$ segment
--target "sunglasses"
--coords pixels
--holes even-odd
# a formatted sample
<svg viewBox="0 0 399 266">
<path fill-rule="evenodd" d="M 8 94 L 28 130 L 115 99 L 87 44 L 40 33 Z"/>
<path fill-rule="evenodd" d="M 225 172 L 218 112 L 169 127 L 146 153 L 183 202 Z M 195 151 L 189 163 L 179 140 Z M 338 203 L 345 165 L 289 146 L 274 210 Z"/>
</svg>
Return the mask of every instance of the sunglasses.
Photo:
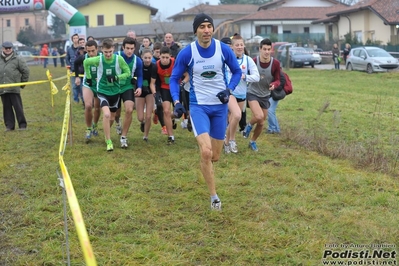
<svg viewBox="0 0 399 266">
<path fill-rule="evenodd" d="M 12 47 L 2 47 L 6 50 L 12 49 Z"/>
</svg>

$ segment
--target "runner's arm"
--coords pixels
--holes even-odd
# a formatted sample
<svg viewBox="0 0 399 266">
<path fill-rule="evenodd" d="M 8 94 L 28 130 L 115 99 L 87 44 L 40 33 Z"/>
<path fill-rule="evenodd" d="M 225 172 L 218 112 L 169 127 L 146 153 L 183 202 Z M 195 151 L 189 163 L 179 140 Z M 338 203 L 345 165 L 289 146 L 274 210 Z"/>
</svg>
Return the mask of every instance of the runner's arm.
<svg viewBox="0 0 399 266">
<path fill-rule="evenodd" d="M 179 81 L 183 74 L 186 72 L 192 56 L 191 51 L 191 47 L 186 47 L 186 48 L 180 51 L 175 61 L 174 65 L 170 79 L 170 84 L 169 82 L 171 97 L 172 95 L 173 102 L 179 101 L 180 97 L 180 94 Z"/>
<path fill-rule="evenodd" d="M 122 70 L 122 73 L 119 75 L 117 75 L 118 79 L 130 79 L 131 75 L 131 71 L 128 65 L 122 56 L 114 55 L 118 57 L 117 58 L 119 65 Z"/>
<path fill-rule="evenodd" d="M 98 66 L 100 61 L 100 56 L 98 56 L 94 57 L 88 58 L 83 61 L 84 71 L 86 75 L 86 79 L 91 79 L 91 74 L 90 67 L 91 65 Z"/>
</svg>

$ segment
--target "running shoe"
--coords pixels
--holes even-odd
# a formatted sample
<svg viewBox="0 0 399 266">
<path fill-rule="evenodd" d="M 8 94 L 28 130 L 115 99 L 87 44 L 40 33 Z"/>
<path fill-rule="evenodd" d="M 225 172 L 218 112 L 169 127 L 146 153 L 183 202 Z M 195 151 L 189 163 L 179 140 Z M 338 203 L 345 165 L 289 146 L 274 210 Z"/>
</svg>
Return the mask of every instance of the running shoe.
<svg viewBox="0 0 399 266">
<path fill-rule="evenodd" d="M 121 119 L 118 124 L 117 122 L 116 125 L 116 133 L 119 135 L 123 134 L 122 133 Z"/>
<path fill-rule="evenodd" d="M 153 123 L 156 124 L 158 124 L 158 117 L 156 113 L 155 112 L 154 110 L 153 121 Z"/>
<path fill-rule="evenodd" d="M 174 138 L 173 138 L 170 136 L 169 135 L 167 142 L 168 145 L 174 144 Z"/>
<path fill-rule="evenodd" d="M 94 136 L 98 136 L 98 126 L 93 123 L 92 126 L 92 135 Z"/>
<path fill-rule="evenodd" d="M 164 135 L 168 135 L 168 133 L 165 125 L 164 127 L 163 125 L 161 133 Z"/>
<path fill-rule="evenodd" d="M 227 146 L 224 142 L 224 153 L 229 154 L 231 152 L 230 150 L 230 146 L 228 143 Z"/>
<path fill-rule="evenodd" d="M 236 154 L 237 153 L 238 153 L 237 145 L 235 140 L 230 140 L 229 143 L 230 150 L 231 152 Z"/>
<path fill-rule="evenodd" d="M 257 145 L 255 141 L 250 141 L 249 144 L 249 149 L 250 147 L 253 151 L 257 152 L 258 150 Z"/>
<path fill-rule="evenodd" d="M 127 142 L 127 138 L 125 137 L 121 137 L 120 140 L 121 148 L 126 149 L 128 146 Z"/>
<path fill-rule="evenodd" d="M 141 132 L 145 133 L 144 132 L 144 127 L 145 123 L 143 122 L 140 123 L 140 128 Z"/>
<path fill-rule="evenodd" d="M 148 137 L 143 137 L 143 141 L 148 142 Z"/>
<path fill-rule="evenodd" d="M 187 119 L 184 119 L 181 123 L 181 127 L 182 129 L 186 129 L 187 127 L 187 123 L 188 123 Z"/>
<path fill-rule="evenodd" d="M 252 129 L 252 125 L 249 123 L 248 123 L 245 128 L 243 134 L 244 138 L 248 138 Z"/>
<path fill-rule="evenodd" d="M 88 128 L 86 131 L 85 135 L 85 139 L 86 143 L 89 143 L 92 133 L 91 129 Z"/>
<path fill-rule="evenodd" d="M 108 140 L 106 141 L 107 147 L 107 151 L 113 151 L 113 145 L 112 140 Z"/>
<path fill-rule="evenodd" d="M 222 209 L 222 204 L 220 200 L 214 200 L 211 204 L 211 210 L 221 211 Z"/>
</svg>

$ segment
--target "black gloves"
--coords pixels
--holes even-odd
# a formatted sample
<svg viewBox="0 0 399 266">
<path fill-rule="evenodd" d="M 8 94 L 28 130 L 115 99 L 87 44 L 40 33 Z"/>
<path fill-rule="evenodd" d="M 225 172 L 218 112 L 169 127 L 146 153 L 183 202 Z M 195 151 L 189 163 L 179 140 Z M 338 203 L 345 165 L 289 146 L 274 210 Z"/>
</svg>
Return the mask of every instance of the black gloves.
<svg viewBox="0 0 399 266">
<path fill-rule="evenodd" d="M 86 83 L 90 86 L 93 86 L 92 79 L 86 79 Z"/>
<path fill-rule="evenodd" d="M 231 90 L 227 89 L 225 90 L 224 90 L 220 92 L 216 95 L 223 104 L 227 104 L 229 101 L 230 91 Z"/>
<path fill-rule="evenodd" d="M 107 77 L 107 81 L 110 83 L 113 83 L 117 81 L 118 80 L 117 76 L 109 75 L 105 76 Z"/>
<path fill-rule="evenodd" d="M 173 113 L 176 118 L 180 118 L 185 112 L 186 114 L 186 111 L 182 104 L 179 102 L 177 103 L 176 104 L 174 108 L 174 113 Z"/>
<path fill-rule="evenodd" d="M 132 85 L 136 87 L 137 82 L 135 78 L 131 78 L 130 82 Z"/>
<path fill-rule="evenodd" d="M 183 91 L 184 89 L 184 87 L 186 83 L 183 81 L 181 81 L 179 85 L 180 89 L 180 91 Z"/>
</svg>

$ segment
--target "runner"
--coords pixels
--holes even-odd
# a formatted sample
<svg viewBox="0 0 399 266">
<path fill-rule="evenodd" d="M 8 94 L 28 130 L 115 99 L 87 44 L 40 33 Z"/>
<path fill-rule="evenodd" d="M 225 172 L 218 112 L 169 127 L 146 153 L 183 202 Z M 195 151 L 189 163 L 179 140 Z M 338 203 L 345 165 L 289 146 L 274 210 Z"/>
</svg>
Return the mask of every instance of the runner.
<svg viewBox="0 0 399 266">
<path fill-rule="evenodd" d="M 260 42 L 259 51 L 259 56 L 254 59 L 258 69 L 260 76 L 259 82 L 255 82 L 250 84 L 247 91 L 247 101 L 252 113 L 250 121 L 246 126 L 243 134 L 245 138 L 248 138 L 253 127 L 256 124 L 255 130 L 249 143 L 249 148 L 256 152 L 258 151 L 256 141 L 262 131 L 267 115 L 267 110 L 270 106 L 269 97 L 270 99 L 270 91 L 280 86 L 280 63 L 278 60 L 271 57 L 272 48 L 272 44 L 270 40 L 266 38 Z"/>
<path fill-rule="evenodd" d="M 102 54 L 96 57 L 84 59 L 84 67 L 86 78 L 85 83 L 89 86 L 93 86 L 93 78 L 91 75 L 90 69 L 93 65 L 97 67 L 97 94 L 100 101 L 100 105 L 103 113 L 103 128 L 108 151 L 113 151 L 113 143 L 110 136 L 110 128 L 114 120 L 116 111 L 117 111 L 120 99 L 120 87 L 119 80 L 130 80 L 131 76 L 130 68 L 122 57 L 114 54 L 114 44 L 112 39 L 105 39 L 102 43 Z"/>
<path fill-rule="evenodd" d="M 219 160 L 223 147 L 224 139 L 226 129 L 229 97 L 231 89 L 233 91 L 240 81 L 242 73 L 234 54 L 230 47 L 223 43 L 212 38 L 214 31 L 213 19 L 208 15 L 201 13 L 196 16 L 193 23 L 193 30 L 197 37 L 197 41 L 186 47 L 180 52 L 177 58 L 170 81 L 172 97 L 175 105 L 175 112 L 176 116 L 181 117 L 185 110 L 179 100 L 179 83 L 184 72 L 188 72 L 190 76 L 190 113 L 193 131 L 200 149 L 201 160 L 200 167 L 203 176 L 207 184 L 211 200 L 211 209 L 216 210 L 221 210 L 221 201 L 216 192 L 213 163 Z M 226 72 L 226 64 L 233 73 L 229 83 L 227 85 Z"/>
<path fill-rule="evenodd" d="M 135 96 L 140 96 L 142 92 L 143 72 L 143 64 L 141 58 L 134 54 L 136 43 L 134 39 L 130 37 L 126 37 L 123 41 L 122 46 L 123 51 L 116 52 L 121 56 L 122 56 L 128 65 L 132 75 L 130 80 L 120 81 L 120 88 L 121 100 L 123 100 L 124 107 L 125 111 L 125 115 L 121 132 L 120 144 L 122 148 L 126 149 L 128 146 L 127 134 L 131 124 L 132 120 L 132 112 L 133 114 Z M 121 112 L 121 102 L 119 102 L 119 107 L 115 115 L 115 118 L 118 122 Z M 134 78 L 136 76 L 137 80 Z"/>
<path fill-rule="evenodd" d="M 97 75 L 97 66 L 91 66 L 90 69 L 92 80 L 92 86 L 88 85 L 86 81 L 86 75 L 83 79 L 83 85 L 82 89 L 83 97 L 85 105 L 85 114 L 86 130 L 85 137 L 86 143 L 89 143 L 91 136 L 98 136 L 98 123 L 100 115 L 100 102 L 97 96 L 97 92 L 96 88 L 97 82 L 96 83 Z M 85 59 L 98 56 L 98 46 L 96 41 L 91 40 L 86 43 L 86 53 L 75 60 L 74 65 L 74 69 L 76 69 L 75 76 L 75 82 L 79 87 L 81 84 L 81 80 L 78 74 L 77 70 L 83 68 L 83 63 Z M 92 111 L 94 105 L 94 116 Z"/>
<path fill-rule="evenodd" d="M 168 47 L 165 46 L 160 49 L 160 60 L 158 60 L 153 69 L 152 73 L 150 86 L 151 90 L 156 98 L 159 97 L 156 93 L 159 93 L 162 99 L 162 105 L 164 122 L 167 130 L 168 137 L 167 144 L 174 144 L 175 139 L 173 133 L 173 129 L 176 128 L 176 124 L 172 120 L 172 114 L 171 110 L 172 98 L 170 93 L 169 84 L 170 78 L 174 64 L 175 59 L 171 57 L 170 50 Z M 157 109 L 161 108 L 159 102 L 157 105 Z"/>
<path fill-rule="evenodd" d="M 243 38 L 239 35 L 236 35 L 231 39 L 232 43 L 232 48 L 235 55 L 242 71 L 241 80 L 234 91 L 230 96 L 228 105 L 229 113 L 229 124 L 227 129 L 226 136 L 224 144 L 224 149 L 225 153 L 238 153 L 238 150 L 236 142 L 236 133 L 238 125 L 242 115 L 242 111 L 245 107 L 246 95 L 247 91 L 248 83 L 254 82 L 258 82 L 260 78 L 259 73 L 257 67 L 252 58 L 244 54 L 244 50 L 245 46 Z M 229 77 L 231 77 L 231 73 L 232 72 L 228 71 Z"/>
<path fill-rule="evenodd" d="M 152 62 L 152 51 L 149 49 L 143 49 L 141 55 L 142 53 L 143 69 L 143 82 L 142 91 L 141 95 L 135 98 L 136 103 L 137 119 L 141 122 L 140 129 L 144 133 L 143 140 L 148 142 L 148 136 L 151 125 L 151 117 L 154 107 L 154 98 L 153 94 L 150 89 L 151 78 L 152 70 L 155 66 Z M 145 111 L 145 119 L 144 116 L 144 109 Z"/>
</svg>

